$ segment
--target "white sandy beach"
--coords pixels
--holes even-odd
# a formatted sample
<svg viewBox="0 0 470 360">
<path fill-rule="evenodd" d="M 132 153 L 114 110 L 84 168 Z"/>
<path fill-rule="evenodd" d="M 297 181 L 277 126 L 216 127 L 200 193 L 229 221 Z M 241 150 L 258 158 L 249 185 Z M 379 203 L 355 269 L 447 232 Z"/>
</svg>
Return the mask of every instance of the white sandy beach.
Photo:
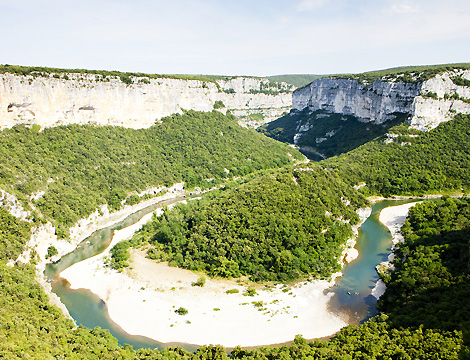
<svg viewBox="0 0 470 360">
<path fill-rule="evenodd" d="M 119 231 L 115 231 L 111 246 L 104 253 L 76 264 L 61 273 L 61 277 L 66 279 L 71 285 L 71 289 L 85 288 L 90 290 L 106 302 L 110 318 L 130 334 L 145 336 L 164 343 L 177 342 L 200 345 L 207 344 L 220 344 L 227 347 L 266 345 L 291 341 L 298 334 L 310 339 L 332 335 L 348 324 L 346 318 L 328 311 L 327 305 L 331 295 L 324 295 L 324 291 L 334 284 L 334 280 L 326 281 L 304 282 L 287 289 L 279 285 L 270 289 L 257 289 L 258 294 L 252 297 L 243 295 L 247 287 L 232 280 L 215 280 L 207 278 L 204 287 L 191 286 L 200 276 L 190 271 L 171 267 L 163 263 L 158 264 L 145 258 L 140 250 L 133 250 L 131 268 L 122 273 L 107 268 L 103 265 L 105 257 L 109 256 L 109 249 L 116 243 L 129 237 L 146 222 L 150 220 L 152 215 L 148 213 L 139 223 Z M 179 315 L 174 312 L 180 307 L 187 309 L 188 315 Z M 238 289 L 240 293 L 230 294 L 225 292 L 230 289 Z"/>
<path fill-rule="evenodd" d="M 381 210 L 379 217 L 379 221 L 388 228 L 392 236 L 392 244 L 393 242 L 392 250 L 399 243 L 404 241 L 403 237 L 401 233 L 401 228 L 406 219 L 408 215 L 409 209 L 421 201 L 419 201 L 410 203 L 388 207 Z M 372 290 L 371 294 L 378 299 L 383 295 L 386 289 L 385 284 L 380 278 Z M 387 268 L 391 267 L 390 261 L 393 260 L 394 254 L 392 253 L 388 256 L 388 261 L 380 264 L 379 266 Z"/>
<path fill-rule="evenodd" d="M 403 225 L 408 215 L 409 209 L 421 201 L 416 201 L 418 202 L 414 202 L 395 206 L 391 206 L 383 209 L 380 213 L 379 217 L 379 221 L 388 228 L 392 235 L 392 241 L 395 246 L 398 243 L 403 241 L 403 237 L 400 232 Z"/>
</svg>

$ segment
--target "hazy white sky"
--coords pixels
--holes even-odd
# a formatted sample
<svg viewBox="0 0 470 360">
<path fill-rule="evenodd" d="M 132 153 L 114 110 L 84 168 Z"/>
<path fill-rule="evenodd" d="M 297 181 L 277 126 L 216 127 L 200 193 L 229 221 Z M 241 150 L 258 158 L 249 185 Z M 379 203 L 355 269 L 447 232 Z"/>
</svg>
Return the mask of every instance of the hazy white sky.
<svg viewBox="0 0 470 360">
<path fill-rule="evenodd" d="M 152 73 L 251 75 L 301 74 L 354 73 L 405 65 L 417 65 L 459 62 L 470 62 L 470 0 L 213 0 L 0 0 L 1 32 L 0 63 L 68 68 L 102 69 Z"/>
</svg>

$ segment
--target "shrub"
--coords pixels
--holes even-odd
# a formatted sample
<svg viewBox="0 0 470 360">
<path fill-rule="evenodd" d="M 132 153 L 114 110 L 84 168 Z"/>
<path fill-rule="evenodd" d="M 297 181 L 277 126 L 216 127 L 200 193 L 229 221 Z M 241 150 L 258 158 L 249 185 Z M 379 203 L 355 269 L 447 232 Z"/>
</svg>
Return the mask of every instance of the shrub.
<svg viewBox="0 0 470 360">
<path fill-rule="evenodd" d="M 248 288 L 244 294 L 242 295 L 247 296 L 253 296 L 257 295 L 257 293 L 255 289 L 253 288 Z"/>
<path fill-rule="evenodd" d="M 58 250 L 53 246 L 49 246 L 47 252 L 46 256 L 44 257 L 47 259 L 52 257 L 58 254 Z"/>
<path fill-rule="evenodd" d="M 196 282 L 192 283 L 192 286 L 196 286 L 203 287 L 205 285 L 206 279 L 204 276 L 200 276 L 198 280 Z"/>
<path fill-rule="evenodd" d="M 182 307 L 179 307 L 179 308 L 175 310 L 175 314 L 176 313 L 179 315 L 184 315 L 188 314 L 188 310 Z"/>
<path fill-rule="evenodd" d="M 220 100 L 216 100 L 213 106 L 214 110 L 215 109 L 225 108 L 226 107 L 224 103 Z"/>
</svg>

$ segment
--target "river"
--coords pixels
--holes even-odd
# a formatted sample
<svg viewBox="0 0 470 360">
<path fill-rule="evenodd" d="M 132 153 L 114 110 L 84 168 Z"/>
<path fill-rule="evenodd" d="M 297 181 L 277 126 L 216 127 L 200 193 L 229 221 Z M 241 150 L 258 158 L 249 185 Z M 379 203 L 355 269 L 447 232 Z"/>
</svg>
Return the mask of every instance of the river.
<svg viewBox="0 0 470 360">
<path fill-rule="evenodd" d="M 60 272 L 74 264 L 104 251 L 110 243 L 114 230 L 119 230 L 136 223 L 145 215 L 159 207 L 169 205 L 184 199 L 177 198 L 152 205 L 129 216 L 121 222 L 97 231 L 85 240 L 71 253 L 64 256 L 57 262 L 46 267 L 46 276 L 52 280 L 52 289 L 60 298 L 77 324 L 81 324 L 90 328 L 99 327 L 108 329 L 118 340 L 120 344 L 130 344 L 135 348 L 162 348 L 175 344 L 161 343 L 145 337 L 129 335 L 110 319 L 108 315 L 106 304 L 90 291 L 84 289 L 72 290 L 67 282 L 59 277 Z M 389 206 L 402 204 L 417 200 L 400 200 L 396 201 L 383 201 L 373 205 L 371 215 L 360 228 L 356 248 L 359 252 L 358 258 L 343 268 L 343 276 L 337 279 L 335 285 L 329 291 L 334 293 L 329 304 L 330 310 L 343 312 L 348 315 L 350 324 L 358 324 L 375 315 L 377 300 L 371 295 L 371 291 L 378 279 L 375 266 L 386 260 L 391 250 L 391 237 L 388 229 L 379 222 L 378 215 L 382 209 Z M 196 350 L 195 346 L 184 344 L 179 344 L 189 351 Z"/>
</svg>

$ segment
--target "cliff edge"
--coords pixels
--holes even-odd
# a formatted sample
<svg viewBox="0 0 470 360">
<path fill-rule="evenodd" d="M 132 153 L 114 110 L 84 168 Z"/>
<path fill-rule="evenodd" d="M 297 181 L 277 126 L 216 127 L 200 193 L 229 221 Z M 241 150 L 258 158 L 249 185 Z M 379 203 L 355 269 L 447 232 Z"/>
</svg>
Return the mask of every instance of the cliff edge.
<svg viewBox="0 0 470 360">
<path fill-rule="evenodd" d="M 425 81 L 419 81 L 419 74 L 405 80 L 403 75 L 383 77 L 376 80 L 369 84 L 352 79 L 340 78 L 325 78 L 317 80 L 302 88 L 295 90 L 293 94 L 293 109 L 301 111 L 307 108 L 312 111 L 323 110 L 327 112 L 355 116 L 361 121 L 380 124 L 388 120 L 396 118 L 397 114 L 408 114 L 411 126 L 420 130 L 429 130 L 436 127 L 442 122 L 450 120 L 457 113 L 470 113 L 470 70 L 454 69 L 440 73 Z"/>
<path fill-rule="evenodd" d="M 46 127 L 75 123 L 82 124 L 113 125 L 134 128 L 148 128 L 164 117 L 185 110 L 210 111 L 216 109 L 224 112 L 229 110 L 240 119 L 241 125 L 257 127 L 278 117 L 291 110 L 293 86 L 286 83 L 277 83 L 261 78 L 238 77 L 211 81 L 193 80 L 161 77 L 130 76 L 123 81 L 122 77 L 87 73 L 53 73 L 35 72 L 25 75 L 5 72 L 0 75 L 0 129 L 11 127 L 18 124 L 36 124 Z"/>
</svg>

